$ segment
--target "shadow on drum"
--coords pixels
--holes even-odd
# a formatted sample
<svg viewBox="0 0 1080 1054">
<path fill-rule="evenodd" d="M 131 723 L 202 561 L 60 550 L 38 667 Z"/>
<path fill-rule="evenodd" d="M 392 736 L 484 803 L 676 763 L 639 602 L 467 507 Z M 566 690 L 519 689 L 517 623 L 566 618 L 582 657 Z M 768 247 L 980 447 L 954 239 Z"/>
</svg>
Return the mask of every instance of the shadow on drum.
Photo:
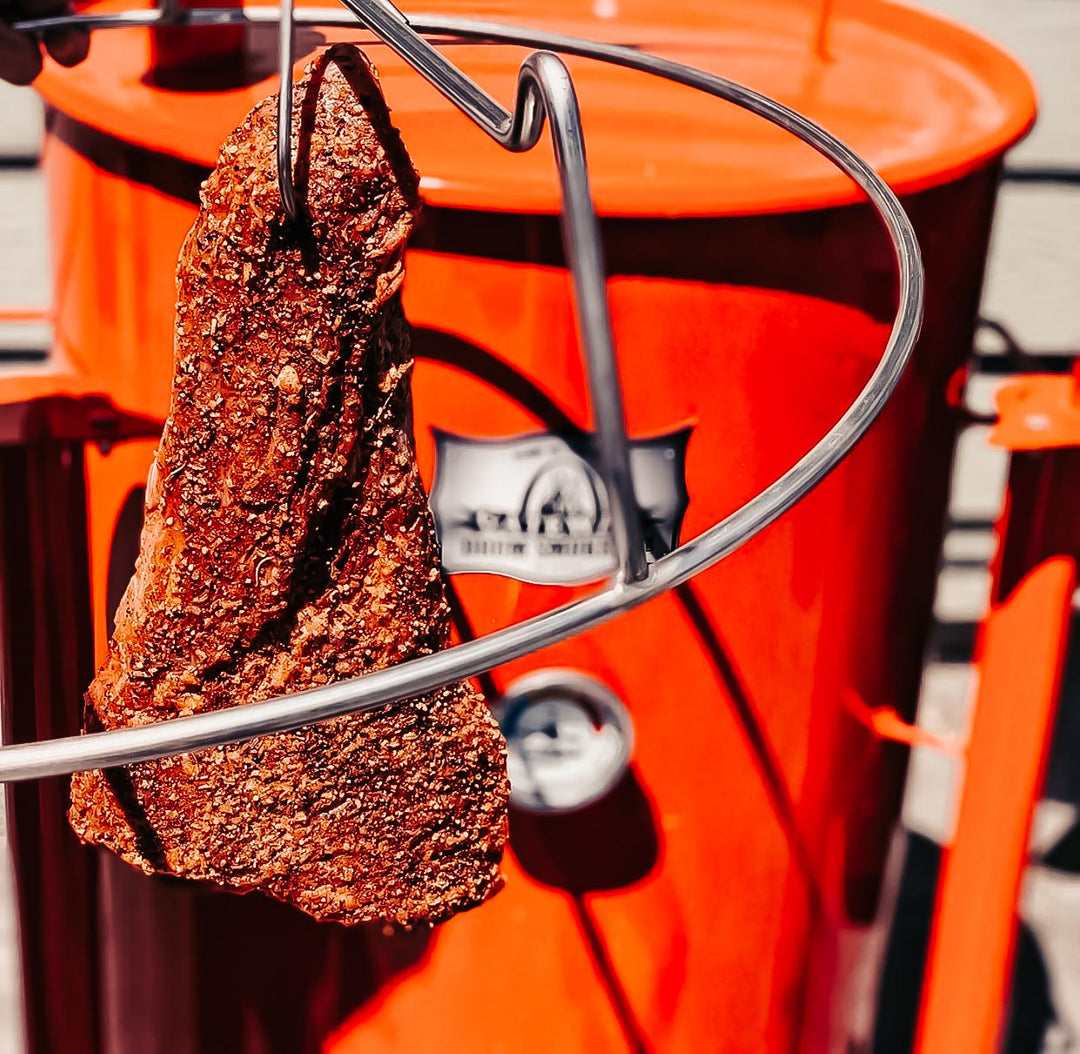
<svg viewBox="0 0 1080 1054">
<path fill-rule="evenodd" d="M 634 771 L 631 767 L 610 792 L 601 799 L 575 811 L 563 813 L 533 813 L 512 807 L 510 820 L 511 846 L 518 863 L 527 874 L 538 882 L 575 894 L 610 891 L 626 887 L 644 879 L 656 865 L 660 854 L 660 836 L 652 806 Z"/>
</svg>

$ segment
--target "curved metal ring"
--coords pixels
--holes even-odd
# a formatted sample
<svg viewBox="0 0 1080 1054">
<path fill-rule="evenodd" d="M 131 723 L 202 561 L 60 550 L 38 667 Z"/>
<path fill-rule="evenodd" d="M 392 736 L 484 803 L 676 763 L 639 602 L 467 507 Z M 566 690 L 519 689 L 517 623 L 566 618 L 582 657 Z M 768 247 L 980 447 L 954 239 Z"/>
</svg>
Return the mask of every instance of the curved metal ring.
<svg viewBox="0 0 1080 1054">
<path fill-rule="evenodd" d="M 922 316 L 924 283 L 916 234 L 896 196 L 866 162 L 818 125 L 772 99 L 720 77 L 629 48 L 543 32 L 469 20 L 413 16 L 409 22 L 418 32 L 543 48 L 614 63 L 680 83 L 745 108 L 802 139 L 848 174 L 866 193 L 890 235 L 899 268 L 899 307 L 883 355 L 867 384 L 839 420 L 813 448 L 777 480 L 731 515 L 653 564 L 649 576 L 642 582 L 617 582 L 594 595 L 475 640 L 359 678 L 242 707 L 107 732 L 0 748 L 0 781 L 15 781 L 132 763 L 282 732 L 428 692 L 446 683 L 470 677 L 609 620 L 687 580 L 735 550 L 793 506 L 837 466 L 868 429 L 896 387 L 916 341 Z M 187 24 L 276 23 L 277 8 L 190 9 Z M 160 25 L 162 15 L 153 11 L 73 18 L 90 28 Z M 297 13 L 296 24 L 356 26 L 356 21 L 331 8 Z M 18 23 L 17 28 L 37 31 L 74 21 L 71 16 Z"/>
</svg>

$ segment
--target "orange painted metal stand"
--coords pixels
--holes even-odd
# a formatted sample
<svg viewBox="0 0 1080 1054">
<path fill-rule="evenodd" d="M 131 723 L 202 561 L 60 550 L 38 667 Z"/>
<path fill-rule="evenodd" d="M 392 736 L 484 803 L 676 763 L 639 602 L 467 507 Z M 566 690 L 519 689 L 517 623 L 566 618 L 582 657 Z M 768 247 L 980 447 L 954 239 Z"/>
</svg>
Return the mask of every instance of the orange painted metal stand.
<svg viewBox="0 0 1080 1054">
<path fill-rule="evenodd" d="M 982 627 L 978 650 L 979 689 L 967 757 L 967 771 L 953 844 L 945 855 L 937 900 L 917 1048 L 918 1054 L 990 1054 L 997 1049 L 1006 1009 L 1016 927 L 1016 904 L 1026 856 L 1032 810 L 1040 793 L 1067 645 L 1080 542 L 1080 405 L 1076 377 L 1027 377 L 1002 390 L 998 399 L 1001 419 L 991 439 L 1013 450 L 1005 509 L 998 526 L 1000 545 L 991 610 Z"/>
</svg>

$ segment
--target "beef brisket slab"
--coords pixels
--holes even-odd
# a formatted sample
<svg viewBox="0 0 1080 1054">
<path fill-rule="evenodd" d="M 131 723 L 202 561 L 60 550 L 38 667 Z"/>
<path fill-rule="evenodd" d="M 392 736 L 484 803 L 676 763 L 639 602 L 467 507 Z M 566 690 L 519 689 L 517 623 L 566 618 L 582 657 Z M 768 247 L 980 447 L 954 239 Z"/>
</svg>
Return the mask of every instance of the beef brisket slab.
<svg viewBox="0 0 1080 1054">
<path fill-rule="evenodd" d="M 112 729 L 233 707 L 363 674 L 436 651 L 448 643 L 449 621 L 433 524 L 414 457 L 407 329 L 400 302 L 405 244 L 419 210 L 417 178 L 366 58 L 353 47 L 339 44 L 314 61 L 294 90 L 295 178 L 303 215 L 286 222 L 275 176 L 275 97 L 258 105 L 224 144 L 179 259 L 174 380 L 169 417 L 148 480 L 140 558 L 118 612 L 108 655 L 86 696 L 86 728 Z M 469 683 L 460 683 L 386 708 L 236 745 L 73 777 L 70 821 L 81 839 L 106 846 L 138 868 L 269 893 L 323 920 L 438 922 L 489 897 L 499 886 L 508 794 L 504 743 L 483 699 Z"/>
</svg>

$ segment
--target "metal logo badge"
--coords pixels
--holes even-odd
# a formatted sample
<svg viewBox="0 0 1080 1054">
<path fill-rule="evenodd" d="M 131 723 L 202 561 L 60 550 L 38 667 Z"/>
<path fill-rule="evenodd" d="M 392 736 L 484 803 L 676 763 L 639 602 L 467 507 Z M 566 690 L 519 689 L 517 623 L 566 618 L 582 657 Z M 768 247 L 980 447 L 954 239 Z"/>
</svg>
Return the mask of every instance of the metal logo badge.
<svg viewBox="0 0 1080 1054">
<path fill-rule="evenodd" d="M 545 433 L 500 440 L 478 440 L 435 430 L 437 465 L 431 503 L 442 548 L 443 566 L 448 573 L 489 572 L 537 584 L 578 584 L 603 578 L 615 568 L 615 557 L 607 496 L 596 468 L 595 437 L 587 434 L 572 438 Z M 636 499 L 642 515 L 647 551 L 654 560 L 678 546 L 680 527 L 688 502 L 685 474 L 685 458 L 690 428 L 659 437 L 630 441 L 631 472 Z"/>
</svg>

